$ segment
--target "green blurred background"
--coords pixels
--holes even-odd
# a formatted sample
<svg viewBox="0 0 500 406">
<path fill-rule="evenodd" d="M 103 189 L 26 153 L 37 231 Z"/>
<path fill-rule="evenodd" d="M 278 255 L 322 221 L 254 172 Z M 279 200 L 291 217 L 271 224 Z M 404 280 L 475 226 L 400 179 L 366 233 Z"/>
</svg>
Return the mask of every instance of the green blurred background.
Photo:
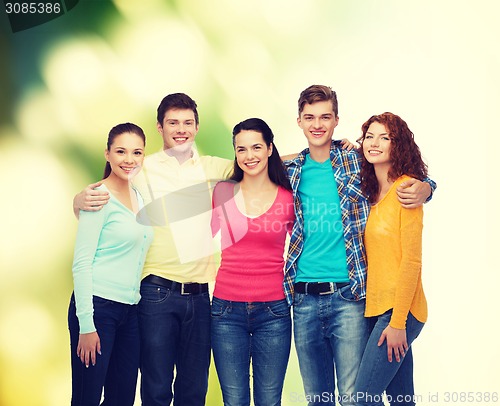
<svg viewBox="0 0 500 406">
<path fill-rule="evenodd" d="M 452 395 L 454 404 L 467 404 L 460 392 L 480 394 L 499 392 L 500 356 L 496 342 L 499 305 L 496 290 L 500 280 L 495 235 L 499 227 L 496 136 L 500 89 L 499 8 L 496 1 L 299 0 L 217 0 L 206 2 L 191 0 L 106 1 L 81 0 L 69 13 L 42 25 L 13 34 L 5 10 L 0 11 L 0 194 L 0 406 L 53 406 L 70 404 L 69 341 L 66 324 L 67 303 L 72 290 L 71 264 L 76 225 L 71 206 L 72 196 L 89 183 L 100 178 L 104 163 L 103 152 L 108 130 L 118 122 L 131 121 L 143 127 L 148 137 L 147 153 L 161 149 L 161 140 L 155 129 L 155 110 L 162 97 L 171 92 L 186 92 L 198 102 L 201 123 L 197 141 L 201 152 L 231 158 L 230 128 L 237 122 L 252 116 L 264 118 L 274 130 L 281 155 L 302 149 L 306 143 L 296 124 L 296 101 L 301 90 L 313 83 L 328 84 L 338 91 L 340 123 L 335 136 L 355 140 L 360 134 L 360 126 L 370 115 L 390 110 L 407 120 L 439 186 L 433 202 L 426 207 L 424 251 L 424 283 L 430 307 L 429 322 L 414 346 L 416 391 L 421 405 L 443 404 Z M 303 404 L 302 386 L 293 349 L 283 396 L 283 405 Z M 212 372 L 207 405 L 221 405 L 216 376 Z"/>
</svg>

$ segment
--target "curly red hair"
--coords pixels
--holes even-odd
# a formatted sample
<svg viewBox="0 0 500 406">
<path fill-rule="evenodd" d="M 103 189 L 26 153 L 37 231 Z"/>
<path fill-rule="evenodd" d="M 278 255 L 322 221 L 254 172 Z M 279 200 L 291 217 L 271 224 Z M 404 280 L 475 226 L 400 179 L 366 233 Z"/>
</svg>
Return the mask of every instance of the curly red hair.
<svg viewBox="0 0 500 406">
<path fill-rule="evenodd" d="M 421 180 L 427 178 L 427 166 L 423 160 L 418 145 L 415 143 L 413 134 L 405 121 L 398 116 L 389 112 L 370 117 L 362 126 L 362 135 L 357 141 L 362 145 L 368 129 L 373 122 L 377 122 L 385 126 L 391 140 L 390 159 L 391 168 L 388 173 L 389 180 L 394 181 L 402 175 L 406 175 Z M 375 202 L 379 193 L 379 186 L 374 169 L 373 164 L 369 163 L 364 156 L 362 146 L 359 150 L 362 160 L 361 170 L 362 190 L 372 204 Z"/>
</svg>

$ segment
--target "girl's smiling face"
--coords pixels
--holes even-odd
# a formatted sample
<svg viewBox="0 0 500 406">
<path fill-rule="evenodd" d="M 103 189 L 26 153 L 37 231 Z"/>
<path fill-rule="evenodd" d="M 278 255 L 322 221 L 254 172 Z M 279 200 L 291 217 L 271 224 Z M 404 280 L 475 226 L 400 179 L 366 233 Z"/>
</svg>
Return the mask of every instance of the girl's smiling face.
<svg viewBox="0 0 500 406">
<path fill-rule="evenodd" d="M 129 132 L 125 132 L 115 137 L 109 149 L 105 151 L 105 157 L 110 165 L 112 174 L 123 180 L 128 180 L 134 176 L 140 169 L 143 163 L 144 157 L 144 149 L 145 147 L 143 139 L 137 135 Z"/>
</svg>

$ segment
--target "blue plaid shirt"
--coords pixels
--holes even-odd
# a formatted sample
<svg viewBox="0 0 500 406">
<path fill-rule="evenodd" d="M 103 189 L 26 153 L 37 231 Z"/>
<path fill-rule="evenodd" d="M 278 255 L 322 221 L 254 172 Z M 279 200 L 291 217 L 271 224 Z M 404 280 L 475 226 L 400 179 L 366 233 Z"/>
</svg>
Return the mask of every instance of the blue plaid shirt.
<svg viewBox="0 0 500 406">
<path fill-rule="evenodd" d="M 330 157 L 333 173 L 339 195 L 349 278 L 353 295 L 358 300 L 365 298 L 366 292 L 366 276 L 367 264 L 363 241 L 363 235 L 370 208 L 368 201 L 362 193 L 360 176 L 361 160 L 357 152 L 343 150 L 340 141 L 332 141 Z M 285 295 L 290 306 L 293 301 L 293 288 L 295 277 L 297 273 L 297 260 L 302 251 L 304 243 L 304 237 L 303 233 L 304 221 L 298 188 L 300 180 L 301 171 L 305 161 L 305 156 L 309 153 L 309 149 L 305 149 L 295 159 L 284 162 L 293 191 L 296 220 L 293 227 L 285 270 L 284 285 Z"/>
<path fill-rule="evenodd" d="M 361 166 L 361 158 L 357 151 L 347 151 L 342 149 L 341 141 L 332 141 L 330 152 L 330 159 L 334 177 L 336 181 L 340 202 L 347 262 L 351 290 L 356 300 L 364 299 L 366 295 L 366 279 L 367 263 L 363 240 L 364 232 L 370 209 L 369 202 L 362 193 L 360 172 Z M 304 221 L 299 193 L 298 193 L 301 171 L 305 161 L 305 156 L 309 153 L 309 149 L 304 149 L 295 159 L 284 162 L 293 191 L 296 220 L 293 227 L 285 270 L 284 283 L 284 290 L 288 304 L 292 305 L 293 301 L 294 283 L 297 272 L 297 260 L 302 251 L 304 243 L 304 237 L 303 233 Z M 424 180 L 430 184 L 432 191 L 428 201 L 432 198 L 432 194 L 436 187 L 435 182 L 428 178 Z"/>
</svg>

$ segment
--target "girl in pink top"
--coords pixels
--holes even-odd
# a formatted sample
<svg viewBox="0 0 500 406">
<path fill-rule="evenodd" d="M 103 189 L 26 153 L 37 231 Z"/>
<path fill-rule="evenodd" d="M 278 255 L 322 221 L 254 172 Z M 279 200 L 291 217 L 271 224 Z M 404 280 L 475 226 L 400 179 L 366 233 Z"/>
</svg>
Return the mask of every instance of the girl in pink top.
<svg viewBox="0 0 500 406">
<path fill-rule="evenodd" d="M 291 232 L 294 219 L 293 199 L 290 186 L 277 150 L 273 142 L 274 135 L 268 125 L 261 119 L 251 118 L 236 125 L 233 130 L 233 144 L 235 151 L 234 174 L 228 182 L 220 182 L 215 188 L 213 197 L 212 230 L 213 234 L 221 233 L 222 258 L 216 279 L 212 308 L 212 325 L 211 329 L 214 358 L 225 405 L 250 405 L 250 361 L 253 369 L 253 401 L 256 406 L 280 405 L 283 384 L 291 346 L 291 323 L 290 310 L 285 299 L 283 284 L 284 251 L 286 235 Z"/>
</svg>

